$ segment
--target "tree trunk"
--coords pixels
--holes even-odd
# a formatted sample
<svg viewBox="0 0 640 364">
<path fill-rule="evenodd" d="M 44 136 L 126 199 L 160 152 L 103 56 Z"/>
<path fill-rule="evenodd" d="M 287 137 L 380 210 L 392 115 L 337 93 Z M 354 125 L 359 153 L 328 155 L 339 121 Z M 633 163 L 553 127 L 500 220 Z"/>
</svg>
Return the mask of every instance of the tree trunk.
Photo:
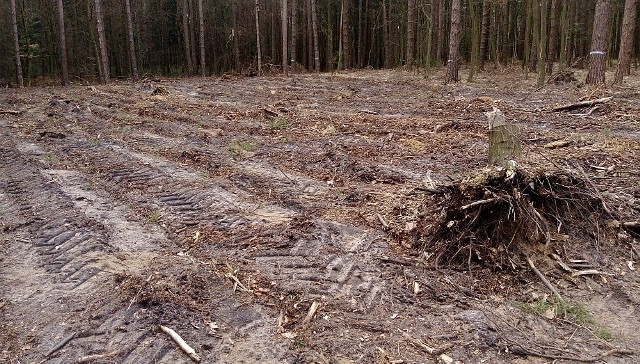
<svg viewBox="0 0 640 364">
<path fill-rule="evenodd" d="M 194 62 L 192 58 L 191 45 L 190 39 L 189 20 L 189 5 L 187 0 L 182 0 L 182 19 L 183 35 L 184 47 L 185 55 L 187 63 L 187 71 L 190 76 L 194 73 Z"/>
<path fill-rule="evenodd" d="M 57 12 L 59 31 L 60 54 L 60 58 L 62 77 L 62 86 L 69 86 L 68 63 L 67 58 L 66 39 L 65 32 L 64 15 L 64 11 L 63 0 L 57 0 Z"/>
<path fill-rule="evenodd" d="M 291 42 L 289 46 L 290 60 L 291 66 L 294 68 L 298 59 L 296 50 L 298 41 L 297 16 L 298 11 L 297 0 L 290 0 L 291 10 L 290 8 L 291 18 L 291 35 L 290 33 Z"/>
<path fill-rule="evenodd" d="M 200 53 L 200 62 L 201 76 L 204 77 L 206 76 L 205 47 L 205 40 L 204 19 L 203 4 L 203 0 L 198 0 L 198 7 L 199 29 Z"/>
<path fill-rule="evenodd" d="M 343 7 L 342 8 L 343 11 L 342 16 L 342 51 L 343 69 L 348 69 L 352 67 L 351 62 L 351 43 L 350 20 L 350 0 L 342 0 Z"/>
<path fill-rule="evenodd" d="M 447 66 L 445 78 L 445 84 L 453 82 L 458 82 L 459 78 L 458 72 L 459 68 L 459 50 L 461 26 L 461 0 L 451 0 L 451 24 L 450 29 L 449 52 L 449 57 L 447 62 Z"/>
<path fill-rule="evenodd" d="M 505 117 L 501 110 L 494 107 L 492 111 L 485 113 L 488 119 L 490 133 L 489 134 L 488 164 L 492 165 L 496 164 L 504 166 L 512 159 L 519 159 L 522 155 L 522 149 L 521 144 L 517 136 L 517 126 L 506 121 Z"/>
<path fill-rule="evenodd" d="M 540 31 L 538 35 L 539 37 L 539 45 L 537 65 L 538 77 L 537 82 L 538 88 L 544 84 L 546 76 L 546 65 L 547 27 L 547 0 L 540 0 L 540 28 L 539 26 Z"/>
<path fill-rule="evenodd" d="M 12 23 L 12 27 L 14 38 L 14 47 L 16 67 L 16 72 L 18 87 L 20 88 L 24 87 L 20 54 L 20 49 L 18 29 L 17 21 L 16 0 L 11 0 L 11 9 Z"/>
<path fill-rule="evenodd" d="M 532 4 L 531 10 L 532 22 L 531 32 L 530 36 L 532 41 L 531 42 L 529 60 L 529 70 L 535 70 L 537 66 L 538 56 L 539 50 L 540 18 L 540 8 L 539 0 L 530 0 Z"/>
<path fill-rule="evenodd" d="M 234 0 L 230 3 L 232 3 L 232 31 L 233 45 L 234 65 L 234 69 L 236 73 L 241 73 L 241 66 L 239 44 L 239 34 L 237 16 L 238 18 L 237 2 Z"/>
<path fill-rule="evenodd" d="M 366 33 L 365 26 L 367 13 L 366 10 L 366 3 L 365 6 L 365 10 L 363 13 L 363 0 L 358 0 L 358 35 L 357 58 L 357 67 L 362 68 L 364 64 L 364 55 L 365 51 L 364 47 L 365 41 L 365 31 Z"/>
<path fill-rule="evenodd" d="M 313 36 L 314 58 L 314 68 L 316 73 L 320 73 L 320 64 L 319 43 L 318 30 L 317 21 L 316 0 L 310 0 L 311 4 L 312 26 Z"/>
<path fill-rule="evenodd" d="M 490 0 L 484 0 L 482 6 L 482 15 L 481 34 L 479 54 L 480 65 L 480 69 L 484 70 L 484 62 L 486 58 L 489 28 Z"/>
<path fill-rule="evenodd" d="M 633 44 L 635 28 L 635 20 L 636 16 L 637 0 L 626 0 L 625 3 L 622 31 L 621 43 L 618 58 L 618 62 L 615 73 L 614 84 L 618 84 L 622 83 L 624 75 L 629 74 L 629 66 Z"/>
<path fill-rule="evenodd" d="M 415 26 L 416 18 L 416 0 L 408 0 L 407 19 L 407 37 L 406 60 L 406 64 L 411 71 L 414 62 L 415 42 L 416 44 L 415 35 L 416 24 Z"/>
<path fill-rule="evenodd" d="M 256 34 L 257 56 L 257 73 L 259 77 L 262 73 L 262 63 L 261 44 L 260 37 L 259 14 L 259 0 L 255 0 L 255 16 Z"/>
<path fill-rule="evenodd" d="M 281 0 L 282 7 L 281 11 L 282 37 L 282 65 L 284 76 L 288 78 L 288 58 L 287 51 L 288 49 L 287 44 L 288 38 L 287 31 L 288 26 L 287 19 L 288 15 L 287 6 L 287 0 Z"/>
<path fill-rule="evenodd" d="M 481 36 L 480 33 L 480 16 L 481 6 L 478 2 L 478 0 L 469 0 L 469 8 L 471 24 L 471 59 L 468 76 L 468 82 L 472 82 L 477 71 L 479 66 L 479 44 Z"/>
<path fill-rule="evenodd" d="M 609 28 L 609 20 L 611 9 L 611 0 L 598 0 L 596 6 L 593 25 L 593 29 L 591 45 L 591 50 L 589 56 L 589 71 L 585 83 L 594 85 L 604 83 L 605 81 L 605 59 L 608 43 L 607 35 Z"/>
<path fill-rule="evenodd" d="M 102 10 L 101 6 L 102 0 L 95 0 L 95 8 L 96 22 L 98 35 L 98 39 L 100 51 L 100 62 L 102 70 L 102 80 L 103 84 L 108 84 L 110 81 L 110 71 L 105 34 L 104 27 Z"/>
<path fill-rule="evenodd" d="M 129 55 L 132 78 L 133 82 L 137 82 L 138 78 L 137 61 L 135 45 L 134 36 L 134 32 L 131 7 L 130 0 L 125 0 L 125 9 L 127 20 L 128 43 L 129 47 Z"/>
<path fill-rule="evenodd" d="M 558 13 L 559 0 L 551 0 L 550 19 L 550 32 L 548 40 L 547 63 L 547 72 L 552 74 L 553 70 L 553 65 L 556 60 L 557 49 L 558 41 L 559 28 Z"/>
<path fill-rule="evenodd" d="M 384 0 L 382 2 L 383 10 L 383 26 L 384 48 L 384 68 L 391 68 L 391 58 L 390 39 L 389 18 L 387 2 Z"/>
<path fill-rule="evenodd" d="M 443 56 L 442 56 L 444 44 L 444 34 L 446 23 L 444 18 L 445 12 L 445 0 L 438 0 L 438 16 L 436 42 L 436 58 L 438 62 L 438 65 L 441 65 L 442 63 Z"/>
</svg>

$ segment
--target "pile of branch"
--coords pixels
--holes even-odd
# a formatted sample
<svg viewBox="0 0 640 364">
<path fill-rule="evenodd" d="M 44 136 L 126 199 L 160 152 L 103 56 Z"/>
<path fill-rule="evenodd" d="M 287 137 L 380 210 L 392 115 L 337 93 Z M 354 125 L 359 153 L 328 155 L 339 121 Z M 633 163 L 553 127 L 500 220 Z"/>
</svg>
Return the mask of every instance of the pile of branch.
<svg viewBox="0 0 640 364">
<path fill-rule="evenodd" d="M 549 251 L 553 244 L 553 234 L 561 230 L 578 232 L 591 231 L 586 225 L 602 219 L 609 211 L 590 182 L 568 172 L 530 174 L 519 168 L 512 176 L 502 171 L 492 171 L 470 181 L 458 183 L 448 186 L 443 194 L 435 196 L 441 209 L 435 220 L 426 214 L 418 220 L 417 227 L 408 234 L 414 248 L 433 254 L 436 260 L 436 265 L 465 266 L 475 263 L 487 264 L 499 269 L 516 269 L 526 266 L 528 257 Z"/>
</svg>

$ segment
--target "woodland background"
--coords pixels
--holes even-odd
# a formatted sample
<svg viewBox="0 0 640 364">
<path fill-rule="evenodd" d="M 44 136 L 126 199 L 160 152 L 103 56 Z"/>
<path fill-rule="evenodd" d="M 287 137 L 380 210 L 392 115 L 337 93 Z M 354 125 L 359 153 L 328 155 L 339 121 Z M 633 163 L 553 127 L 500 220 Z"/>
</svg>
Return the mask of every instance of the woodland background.
<svg viewBox="0 0 640 364">
<path fill-rule="evenodd" d="M 446 64 L 451 52 L 452 19 L 459 15 L 459 63 L 471 66 L 470 78 L 489 63 L 492 67 L 517 63 L 527 70 L 537 70 L 541 79 L 560 66 L 586 67 L 596 34 L 594 26 L 604 34 L 606 48 L 602 50 L 607 67 L 612 67 L 622 53 L 626 54 L 619 71 L 620 77 L 638 65 L 638 33 L 636 0 L 297 0 L 13 0 L 0 2 L 0 83 L 7 85 L 18 85 L 16 48 L 24 84 L 33 86 L 59 83 L 64 78 L 62 46 L 66 47 L 70 82 L 108 82 L 110 78 L 146 77 L 151 76 L 218 75 L 231 72 L 249 74 L 282 72 L 285 64 L 295 71 L 309 70 L 332 71 L 337 69 L 405 67 L 429 71 L 430 67 Z M 598 6 L 608 7 L 604 23 L 598 23 Z M 63 45 L 60 34 L 66 37 Z"/>
</svg>

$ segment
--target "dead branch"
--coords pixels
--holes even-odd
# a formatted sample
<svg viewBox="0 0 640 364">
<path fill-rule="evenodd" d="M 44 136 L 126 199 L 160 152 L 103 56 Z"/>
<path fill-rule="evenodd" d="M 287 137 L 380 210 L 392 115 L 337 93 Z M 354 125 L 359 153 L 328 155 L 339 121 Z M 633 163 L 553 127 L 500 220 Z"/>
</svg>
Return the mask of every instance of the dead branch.
<svg viewBox="0 0 640 364">
<path fill-rule="evenodd" d="M 235 286 L 236 284 L 242 290 L 249 293 L 252 292 L 252 291 L 242 284 L 239 279 L 230 273 L 226 273 L 225 276 L 235 282 Z"/>
<path fill-rule="evenodd" d="M 481 205 L 488 204 L 494 202 L 498 200 L 498 198 L 491 198 L 489 199 L 481 200 L 465 205 L 460 208 L 460 210 L 465 210 L 469 208 Z"/>
<path fill-rule="evenodd" d="M 551 110 L 556 111 L 571 110 L 584 107 L 593 107 L 594 105 L 606 103 L 614 98 L 612 96 L 608 97 L 607 97 L 598 99 L 588 100 L 570 104 L 555 107 Z"/>
<path fill-rule="evenodd" d="M 389 224 L 388 223 L 384 218 L 383 216 L 378 213 L 377 212 L 376 217 L 377 217 L 379 221 L 385 229 L 387 229 L 389 228 Z"/>
<path fill-rule="evenodd" d="M 201 359 L 196 353 L 194 349 L 189 346 L 175 331 L 167 327 L 160 325 L 161 330 L 169 335 L 188 356 L 194 361 L 200 363 Z"/>
<path fill-rule="evenodd" d="M 632 350 L 622 349 L 612 349 L 602 353 L 594 357 L 589 358 L 569 356 L 565 355 L 558 355 L 542 353 L 537 352 L 526 349 L 521 347 L 512 349 L 512 353 L 513 352 L 520 355 L 535 356 L 543 358 L 558 360 L 562 360 L 582 362 L 587 363 L 595 362 L 599 361 L 608 356 L 619 354 L 624 355 L 633 355 L 636 353 Z"/>
<path fill-rule="evenodd" d="M 77 363 L 89 363 L 94 362 L 100 360 L 107 359 L 115 356 L 119 354 L 121 352 L 117 351 L 101 354 L 97 354 L 89 355 L 78 358 Z"/>
<path fill-rule="evenodd" d="M 61 341 L 48 351 L 45 355 L 45 357 L 48 357 L 65 346 L 67 344 L 77 335 L 77 332 L 73 332 L 67 336 Z"/>
<path fill-rule="evenodd" d="M 640 228 L 640 221 L 628 221 L 630 222 L 626 222 L 622 223 L 622 226 L 626 228 L 628 228 L 635 229 Z"/>
<path fill-rule="evenodd" d="M 308 325 L 315 315 L 320 305 L 318 302 L 314 301 L 311 305 L 305 318 L 302 323 L 304 327 L 305 326 Z"/>
<path fill-rule="evenodd" d="M 0 110 L 0 114 L 8 114 L 15 115 L 19 115 L 24 111 L 15 110 Z"/>
<path fill-rule="evenodd" d="M 527 257 L 527 261 L 529 265 L 534 272 L 540 279 L 552 292 L 561 302 L 565 302 L 564 301 L 562 297 L 552 284 L 548 280 L 535 266 L 531 259 Z"/>
<path fill-rule="evenodd" d="M 613 216 L 613 215 L 611 211 L 604 200 L 602 195 L 597 187 L 591 180 L 587 175 L 583 168 L 578 164 L 577 163 L 577 168 L 581 173 L 586 181 L 593 189 L 596 193 L 598 198 L 600 199 L 602 206 L 604 210 L 608 215 Z"/>
</svg>

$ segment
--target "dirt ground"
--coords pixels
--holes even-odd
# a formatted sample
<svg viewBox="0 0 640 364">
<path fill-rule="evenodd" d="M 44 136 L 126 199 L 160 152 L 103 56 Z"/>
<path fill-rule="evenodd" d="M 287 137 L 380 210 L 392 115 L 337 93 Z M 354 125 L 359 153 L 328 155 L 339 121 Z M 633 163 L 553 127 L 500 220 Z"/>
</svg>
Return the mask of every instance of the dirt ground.
<svg viewBox="0 0 640 364">
<path fill-rule="evenodd" d="M 631 75 L 623 86 L 595 89 L 578 83 L 548 84 L 537 91 L 533 75 L 527 80 L 518 68 L 483 72 L 474 83 L 442 86 L 440 73 L 431 79 L 406 71 L 369 71 L 284 77 L 152 80 L 136 83 L 0 91 L 0 363 L 185 363 L 192 362 L 158 326 L 173 328 L 206 363 L 563 363 L 578 362 L 635 363 L 640 361 L 640 276 L 640 231 L 620 226 L 640 219 L 640 75 Z M 514 262 L 498 267 L 469 250 L 463 263 L 438 264 L 429 246 L 412 244 L 405 233 L 425 227 L 442 208 L 442 196 L 425 193 L 424 186 L 437 187 L 468 179 L 486 167 L 488 134 L 485 113 L 497 105 L 519 128 L 524 151 L 521 166 L 552 172 L 581 170 L 611 211 L 610 217 L 580 215 L 554 222 L 553 247 L 531 257 L 565 301 L 559 302 L 528 266 Z M 553 106 L 613 95 L 613 99 L 599 108 L 552 112 Z M 597 271 L 576 276 L 585 269 Z"/>
</svg>

